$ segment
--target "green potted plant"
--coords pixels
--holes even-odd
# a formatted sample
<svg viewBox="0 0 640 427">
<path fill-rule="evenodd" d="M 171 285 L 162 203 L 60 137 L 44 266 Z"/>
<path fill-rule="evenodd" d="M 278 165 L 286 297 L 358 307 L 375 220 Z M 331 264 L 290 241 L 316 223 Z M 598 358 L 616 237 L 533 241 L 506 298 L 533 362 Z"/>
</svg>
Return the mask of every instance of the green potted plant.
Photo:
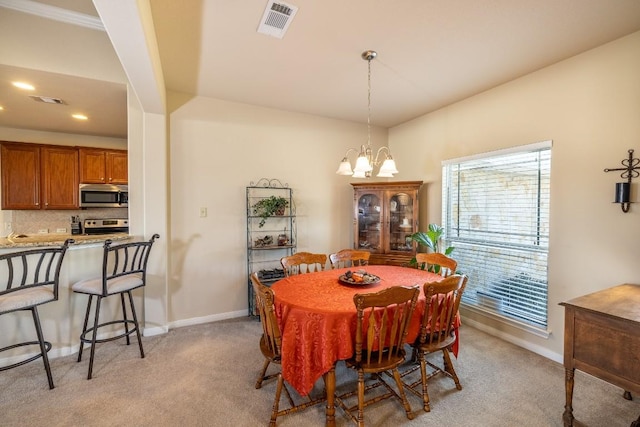
<svg viewBox="0 0 640 427">
<path fill-rule="evenodd" d="M 442 236 L 444 233 L 444 228 L 437 224 L 431 223 L 428 227 L 428 232 L 417 232 L 412 235 L 411 239 L 422 245 L 427 247 L 434 252 L 440 252 L 440 244 Z M 449 246 L 451 247 L 446 248 L 442 253 L 448 256 L 456 248 Z"/>
<path fill-rule="evenodd" d="M 274 215 L 284 215 L 285 210 L 289 204 L 288 200 L 283 197 L 277 196 L 272 196 L 262 199 L 255 203 L 252 207 L 254 215 L 261 217 L 259 227 L 263 227 L 266 221 L 266 219 Z"/>
<path fill-rule="evenodd" d="M 442 236 L 444 233 L 444 228 L 437 224 L 431 223 L 428 227 L 428 231 L 424 232 L 417 232 L 411 235 L 411 239 L 420 245 L 425 246 L 435 252 L 440 252 L 440 245 Z M 441 252 L 448 257 L 456 247 L 450 246 Z M 410 265 L 414 266 L 418 265 L 415 257 L 410 261 Z"/>
</svg>

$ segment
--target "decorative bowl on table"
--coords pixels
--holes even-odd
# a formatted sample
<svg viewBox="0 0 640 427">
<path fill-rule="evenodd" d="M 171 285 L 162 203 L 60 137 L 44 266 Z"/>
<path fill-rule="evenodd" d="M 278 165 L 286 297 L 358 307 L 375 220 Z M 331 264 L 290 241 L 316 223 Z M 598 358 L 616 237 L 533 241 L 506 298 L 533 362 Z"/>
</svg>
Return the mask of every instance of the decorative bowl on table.
<svg viewBox="0 0 640 427">
<path fill-rule="evenodd" d="M 353 272 L 349 270 L 339 277 L 339 282 L 342 284 L 352 286 L 365 286 L 373 284 L 380 282 L 380 278 L 363 270 L 358 270 Z"/>
</svg>

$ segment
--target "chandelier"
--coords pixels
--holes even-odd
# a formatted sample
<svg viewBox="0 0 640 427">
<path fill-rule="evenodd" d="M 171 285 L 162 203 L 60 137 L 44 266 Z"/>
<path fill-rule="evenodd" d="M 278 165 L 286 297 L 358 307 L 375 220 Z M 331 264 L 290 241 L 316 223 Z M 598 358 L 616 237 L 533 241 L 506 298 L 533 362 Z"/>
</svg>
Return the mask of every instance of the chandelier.
<svg viewBox="0 0 640 427">
<path fill-rule="evenodd" d="M 370 119 L 371 113 L 371 60 L 377 56 L 377 52 L 371 50 L 367 50 L 361 54 L 361 58 L 368 61 L 368 103 L 367 126 L 367 145 L 361 145 L 360 150 L 349 148 L 342 160 L 336 173 L 340 175 L 349 175 L 355 178 L 367 178 L 371 177 L 374 165 L 376 167 L 382 163 L 378 172 L 377 177 L 393 178 L 393 174 L 398 173 L 395 163 L 391 155 L 389 148 L 385 146 L 379 148 L 374 159 L 372 154 L 371 141 Z M 352 169 L 348 156 L 351 152 L 358 153 L 354 169 Z M 381 154 L 384 154 L 384 160 L 381 159 Z"/>
</svg>

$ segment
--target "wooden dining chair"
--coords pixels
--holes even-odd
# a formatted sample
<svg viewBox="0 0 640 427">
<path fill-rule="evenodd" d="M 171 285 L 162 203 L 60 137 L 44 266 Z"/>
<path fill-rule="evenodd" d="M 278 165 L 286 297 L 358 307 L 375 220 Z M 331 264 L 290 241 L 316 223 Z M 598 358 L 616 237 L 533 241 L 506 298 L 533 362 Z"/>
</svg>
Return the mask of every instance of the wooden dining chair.
<svg viewBox="0 0 640 427">
<path fill-rule="evenodd" d="M 0 255 L 0 315 L 22 311 L 30 311 L 36 332 L 37 341 L 29 341 L 13 344 L 0 349 L 0 353 L 18 348 L 26 348 L 38 346 L 38 352 L 34 355 L 32 351 L 24 357 L 19 357 L 19 361 L 0 367 L 0 371 L 12 369 L 42 357 L 50 389 L 55 388 L 47 353 L 53 345 L 44 339 L 38 310 L 38 306 L 58 300 L 59 276 L 64 257 L 68 247 L 74 240 L 68 239 L 59 247 L 46 247 L 26 250 Z M 15 333 L 15 329 L 7 330 L 0 329 L 0 334 L 9 337 Z"/>
<path fill-rule="evenodd" d="M 329 259 L 330 259 L 331 267 L 334 269 L 368 265 L 370 255 L 370 251 L 348 249 L 344 249 L 334 253 L 330 254 Z"/>
<path fill-rule="evenodd" d="M 433 272 L 442 276 L 447 277 L 456 273 L 457 266 L 457 262 L 453 259 L 441 253 L 435 252 L 429 253 L 416 253 L 416 261 L 418 265 L 418 268 Z"/>
<path fill-rule="evenodd" d="M 402 373 L 403 379 L 419 368 L 421 373 L 420 378 L 412 383 L 404 382 L 405 387 L 415 394 L 423 398 L 423 407 L 426 412 L 430 412 L 430 403 L 427 384 L 430 378 L 438 374 L 444 374 L 453 380 L 457 390 L 463 389 L 453 366 L 449 352 L 457 339 L 456 330 L 456 318 L 461 300 L 467 281 L 467 275 L 452 275 L 439 282 L 425 283 L 423 288 L 426 299 L 426 306 L 421 325 L 420 334 L 413 346 L 420 364 Z M 442 351 L 443 363 L 442 367 L 426 360 L 426 355 L 438 351 Z M 426 365 L 429 365 L 434 371 L 427 376 Z"/>
<path fill-rule="evenodd" d="M 262 283 L 259 279 L 257 273 L 253 272 L 250 276 L 256 300 L 256 308 L 262 325 L 263 331 L 260 341 L 260 348 L 265 360 L 257 381 L 255 385 L 255 389 L 260 389 L 264 381 L 273 378 L 277 378 L 276 393 L 269 425 L 275 427 L 277 417 L 291 413 L 296 412 L 320 403 L 326 401 L 326 395 L 315 399 L 308 396 L 306 400 L 301 403 L 296 404 L 285 382 L 280 370 L 274 374 L 266 375 L 267 369 L 271 363 L 280 365 L 281 357 L 281 333 L 277 321 L 274 304 L 275 296 L 273 290 Z M 283 409 L 279 409 L 281 395 L 283 390 L 289 402 L 289 408 Z"/>
<path fill-rule="evenodd" d="M 327 256 L 324 254 L 318 254 L 307 252 L 299 252 L 289 256 L 282 257 L 280 261 L 285 273 L 285 277 L 292 276 L 292 275 L 309 273 L 326 270 Z"/>
<path fill-rule="evenodd" d="M 357 390 L 345 393 L 335 398 L 337 403 L 358 426 L 364 426 L 364 407 L 384 399 L 395 397 L 400 400 L 409 420 L 414 418 L 404 390 L 398 367 L 405 359 L 404 346 L 409 323 L 417 302 L 420 290 L 417 285 L 412 287 L 394 286 L 375 293 L 355 294 L 354 301 L 357 312 L 357 317 L 354 355 L 345 361 L 347 366 L 356 370 L 358 374 Z M 388 391 L 384 394 L 378 394 L 365 400 L 365 391 L 383 385 Z M 382 373 L 387 373 L 391 371 L 396 384 L 397 391 L 383 379 Z M 345 401 L 356 393 L 358 397 L 357 405 L 348 405 Z M 365 374 L 377 380 L 365 386 Z"/>
</svg>

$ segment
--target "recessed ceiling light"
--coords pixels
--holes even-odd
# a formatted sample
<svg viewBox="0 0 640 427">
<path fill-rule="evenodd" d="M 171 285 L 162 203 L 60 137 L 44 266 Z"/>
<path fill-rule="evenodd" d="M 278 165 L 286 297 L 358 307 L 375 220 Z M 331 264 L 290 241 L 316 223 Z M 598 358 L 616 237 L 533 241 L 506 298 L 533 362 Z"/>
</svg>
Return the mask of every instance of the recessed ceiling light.
<svg viewBox="0 0 640 427">
<path fill-rule="evenodd" d="M 88 117 L 86 115 L 80 114 L 72 114 L 72 116 L 74 119 L 81 120 L 88 120 Z"/>
<path fill-rule="evenodd" d="M 14 86 L 21 89 L 33 91 L 36 88 L 32 85 L 24 82 L 12 82 L 13 86 Z"/>
<path fill-rule="evenodd" d="M 4 107 L 0 105 L 0 111 L 4 110 Z"/>
</svg>

